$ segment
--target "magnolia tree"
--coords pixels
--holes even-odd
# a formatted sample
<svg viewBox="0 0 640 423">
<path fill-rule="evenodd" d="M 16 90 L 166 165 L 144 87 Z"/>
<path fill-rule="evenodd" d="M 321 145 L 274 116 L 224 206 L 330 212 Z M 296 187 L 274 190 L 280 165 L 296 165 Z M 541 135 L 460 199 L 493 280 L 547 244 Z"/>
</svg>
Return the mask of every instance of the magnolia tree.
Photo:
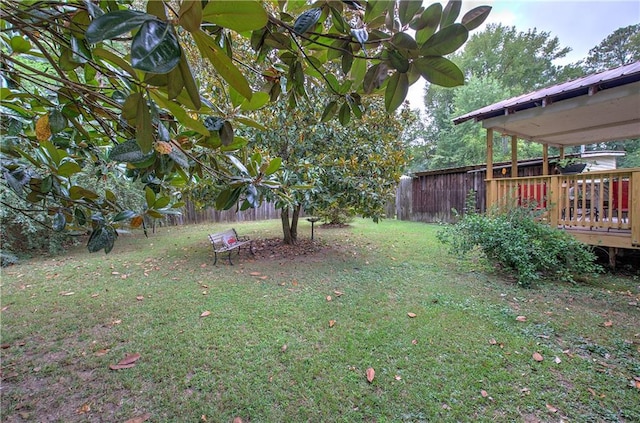
<svg viewBox="0 0 640 423">
<path fill-rule="evenodd" d="M 90 231 L 89 251 L 112 250 L 119 228 L 144 226 L 144 216 L 156 218 L 176 212 L 182 206 L 174 194 L 195 181 L 209 180 L 218 187 L 215 204 L 220 208 L 250 208 L 260 203 L 266 190 L 282 187 L 281 158 L 274 152 L 247 154 L 248 139 L 240 135 L 243 128 L 264 129 L 264 125 L 249 114 L 282 98 L 293 111 L 308 101 L 308 87 L 325 90 L 327 102 L 322 107 L 321 120 L 336 120 L 343 125 L 359 125 L 369 96 L 382 96 L 386 113 L 393 113 L 403 102 L 410 86 L 421 77 L 434 84 L 451 88 L 464 83 L 462 71 L 445 56 L 461 48 L 470 33 L 486 19 L 491 7 L 480 6 L 460 17 L 461 1 L 423 7 L 421 1 L 319 1 L 308 5 L 306 1 L 148 1 L 140 11 L 130 7 L 130 1 L 56 1 L 4 0 L 0 16 L 2 145 L 2 184 L 50 215 L 52 230 Z M 143 183 L 146 205 L 142 210 L 126 209 L 112 191 L 97 192 L 86 182 L 115 172 Z M 205 72 L 218 82 L 204 88 L 198 76 Z"/>
</svg>

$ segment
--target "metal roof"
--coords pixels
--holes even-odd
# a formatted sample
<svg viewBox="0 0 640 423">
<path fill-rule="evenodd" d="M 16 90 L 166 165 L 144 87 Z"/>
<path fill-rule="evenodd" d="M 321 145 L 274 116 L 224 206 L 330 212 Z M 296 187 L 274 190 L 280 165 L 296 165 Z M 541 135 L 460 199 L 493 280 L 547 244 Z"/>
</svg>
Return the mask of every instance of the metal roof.
<svg viewBox="0 0 640 423">
<path fill-rule="evenodd" d="M 503 134 L 515 135 L 521 138 L 552 145 L 578 145 L 610 140 L 640 137 L 640 60 L 633 63 L 508 99 L 471 112 L 454 119 L 454 123 L 458 124 L 471 120 L 482 121 L 485 128 L 492 128 Z"/>
</svg>

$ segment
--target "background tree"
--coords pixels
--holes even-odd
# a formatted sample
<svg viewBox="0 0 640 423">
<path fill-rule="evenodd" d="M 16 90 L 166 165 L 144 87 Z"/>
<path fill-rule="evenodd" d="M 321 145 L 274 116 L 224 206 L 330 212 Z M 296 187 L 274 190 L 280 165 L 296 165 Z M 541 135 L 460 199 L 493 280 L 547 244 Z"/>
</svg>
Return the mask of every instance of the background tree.
<svg viewBox="0 0 640 423">
<path fill-rule="evenodd" d="M 118 226 L 139 226 L 144 216 L 157 217 L 176 212 L 181 203 L 173 196 L 177 189 L 195 181 L 209 179 L 221 187 L 215 204 L 222 208 L 258 205 L 262 189 L 274 188 L 278 161 L 246 153 L 247 139 L 237 135 L 237 128 L 265 126 L 244 115 L 282 97 L 292 109 L 308 101 L 307 86 L 318 83 L 333 96 L 322 113 L 326 119 L 336 118 L 343 126 L 363 115 L 367 96 L 383 96 L 386 111 L 391 114 L 404 102 L 409 86 L 422 77 L 435 84 L 449 87 L 463 84 L 463 72 L 445 57 L 459 49 L 467 40 L 469 31 L 481 25 L 491 8 L 481 5 L 460 18 L 461 2 L 452 0 L 444 7 L 437 3 L 426 8 L 418 1 L 321 1 L 308 6 L 304 1 L 242 2 L 183 0 L 179 2 L 148 1 L 144 10 L 131 10 L 128 1 L 73 2 L 4 0 L 0 14 L 0 66 L 3 81 L 0 96 L 2 119 L 2 182 L 29 203 L 41 203 L 55 230 L 87 228 L 92 232 L 87 247 L 92 251 L 113 249 Z M 144 184 L 145 205 L 140 211 L 125 208 L 112 191 L 97 192 L 84 185 L 88 170 L 107 169 L 112 162 L 125 163 L 128 178 Z M 216 98 L 204 96 L 192 69 L 199 66 L 206 61 L 219 81 Z M 238 39 L 248 39 L 254 53 L 249 57 L 236 56 Z M 29 60 L 45 63 L 45 70 L 33 65 Z"/>
<path fill-rule="evenodd" d="M 483 31 L 472 36 L 462 51 L 453 55 L 451 59 L 463 69 L 467 81 L 465 86 L 446 91 L 429 83 L 425 90 L 425 104 L 429 126 L 426 136 L 430 143 L 429 150 L 431 155 L 426 162 L 429 169 L 460 166 L 482 163 L 486 160 L 485 134 L 478 125 L 471 123 L 454 126 L 452 122 L 453 118 L 493 103 L 567 79 L 582 75 L 582 70 L 575 65 L 557 66 L 552 62 L 567 55 L 570 49 L 560 47 L 557 37 L 552 37 L 546 32 L 539 32 L 535 29 L 519 33 L 515 27 L 508 27 L 498 24 L 491 24 Z M 518 154 L 521 158 L 540 156 L 542 147 L 521 140 L 518 144 Z M 505 160 L 510 158 L 510 144 L 499 138 L 495 138 L 495 160 Z"/>
<path fill-rule="evenodd" d="M 585 71 L 589 73 L 593 73 L 602 71 L 631 63 L 640 60 L 640 24 L 620 28 L 616 30 L 608 36 L 599 44 L 590 50 L 584 63 Z"/>
</svg>

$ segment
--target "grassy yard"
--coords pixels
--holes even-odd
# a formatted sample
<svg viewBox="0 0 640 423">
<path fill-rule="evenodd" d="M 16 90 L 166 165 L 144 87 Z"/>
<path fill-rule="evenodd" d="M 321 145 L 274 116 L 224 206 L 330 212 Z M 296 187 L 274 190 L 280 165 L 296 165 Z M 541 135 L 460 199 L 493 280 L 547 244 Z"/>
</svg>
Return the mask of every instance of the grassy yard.
<svg viewBox="0 0 640 423">
<path fill-rule="evenodd" d="M 1 413 L 3 422 L 121 422 L 137 417 L 152 422 L 232 422 L 237 416 L 244 422 L 404 422 L 441 421 L 560 422 L 640 421 L 640 278 L 605 275 L 579 286 L 547 283 L 525 291 L 478 261 L 461 262 L 447 254 L 435 238 L 438 226 L 386 220 L 378 225 L 359 219 L 348 228 L 316 228 L 315 249 L 306 244 L 286 255 L 268 244 L 253 258 L 243 253 L 230 267 L 225 259 L 215 265 L 206 233 L 227 228 L 232 224 L 164 228 L 147 238 L 139 234 L 121 236 L 112 254 L 90 254 L 81 246 L 62 257 L 40 257 L 2 271 L 2 358 Z M 278 221 L 232 225 L 253 239 L 279 238 Z M 131 368 L 111 371 L 109 367 L 133 352 L 141 355 Z M 311 225 L 303 221 L 300 237 L 308 239 Z M 367 382 L 366 369 L 375 369 L 373 382 Z"/>
</svg>

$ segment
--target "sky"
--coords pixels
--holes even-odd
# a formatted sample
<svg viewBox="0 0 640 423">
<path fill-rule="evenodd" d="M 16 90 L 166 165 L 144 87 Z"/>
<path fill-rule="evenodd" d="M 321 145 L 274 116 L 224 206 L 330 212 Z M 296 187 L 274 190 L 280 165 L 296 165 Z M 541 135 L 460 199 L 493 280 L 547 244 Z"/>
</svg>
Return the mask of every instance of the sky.
<svg viewBox="0 0 640 423">
<path fill-rule="evenodd" d="M 569 47 L 573 50 L 563 59 L 554 63 L 558 66 L 576 62 L 587 57 L 589 50 L 597 45 L 609 35 L 619 28 L 640 23 L 640 0 L 584 0 L 580 1 L 554 0 L 491 0 L 477 1 L 463 1 L 463 9 L 461 16 L 469 9 L 482 5 L 492 5 L 492 10 L 485 24 L 470 34 L 481 32 L 488 23 L 501 23 L 506 26 L 515 26 L 519 33 L 535 28 L 540 32 L 548 32 L 551 37 L 558 37 L 561 48 Z M 419 82 L 410 87 L 408 98 L 412 108 L 423 108 L 424 79 Z M 425 0 L 426 6 L 436 1 Z M 447 1 L 441 0 L 442 5 Z"/>
</svg>

